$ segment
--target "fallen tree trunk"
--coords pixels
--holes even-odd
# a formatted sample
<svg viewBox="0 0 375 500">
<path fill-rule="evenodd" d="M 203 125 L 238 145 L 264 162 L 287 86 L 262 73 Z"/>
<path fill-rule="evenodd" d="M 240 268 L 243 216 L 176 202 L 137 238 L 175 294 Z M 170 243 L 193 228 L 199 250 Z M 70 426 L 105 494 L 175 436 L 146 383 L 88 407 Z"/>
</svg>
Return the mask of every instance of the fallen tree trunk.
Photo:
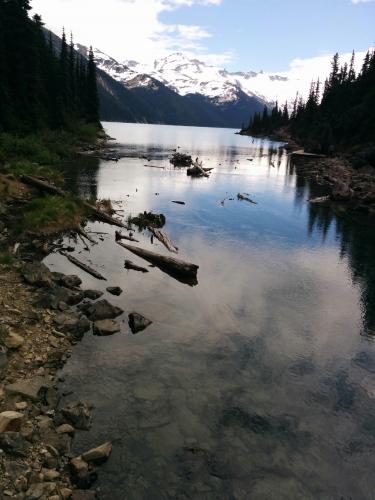
<svg viewBox="0 0 375 500">
<path fill-rule="evenodd" d="M 214 169 L 210 168 L 208 168 L 206 169 L 196 163 L 194 163 L 192 167 L 187 169 L 187 175 L 192 176 L 205 177 L 209 177 L 208 171 L 209 172 Z"/>
<path fill-rule="evenodd" d="M 67 193 L 61 189 L 47 182 L 41 180 L 35 177 L 27 175 L 21 175 L 20 180 L 27 184 L 37 188 L 46 193 L 59 196 L 66 197 Z M 89 209 L 92 214 L 99 220 L 106 223 L 127 229 L 127 226 L 120 221 L 101 211 L 89 203 L 84 201 L 83 203 L 85 207 Z"/>
<path fill-rule="evenodd" d="M 182 282 L 193 286 L 194 285 L 198 284 L 197 277 L 197 273 L 199 266 L 181 260 L 155 253 L 151 251 L 134 246 L 122 243 L 118 241 L 117 244 L 129 251 L 151 263 L 174 278 Z"/>
<path fill-rule="evenodd" d="M 60 254 L 64 256 L 72 263 L 78 267 L 86 272 L 99 280 L 103 280 L 106 281 L 108 280 L 104 277 L 98 272 L 86 264 L 80 261 L 74 257 L 65 253 L 66 252 L 60 252 Z"/>
<path fill-rule="evenodd" d="M 174 253 L 178 253 L 178 247 L 175 246 L 167 235 L 167 234 L 160 230 L 155 228 L 149 227 L 148 226 L 148 230 L 166 247 L 169 251 Z"/>
</svg>

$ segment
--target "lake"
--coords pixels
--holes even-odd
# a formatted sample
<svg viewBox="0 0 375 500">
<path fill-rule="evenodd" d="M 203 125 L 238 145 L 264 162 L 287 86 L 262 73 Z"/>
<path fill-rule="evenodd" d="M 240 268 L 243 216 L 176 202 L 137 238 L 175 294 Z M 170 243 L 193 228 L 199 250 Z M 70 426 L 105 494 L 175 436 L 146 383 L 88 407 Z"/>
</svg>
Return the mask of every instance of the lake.
<svg viewBox="0 0 375 500">
<path fill-rule="evenodd" d="M 145 267 L 149 264 L 114 243 L 115 228 L 97 222 L 88 224 L 87 231 L 107 233 L 86 251 L 77 243 L 74 255 L 107 276 L 108 282 L 99 282 L 54 253 L 45 260 L 51 269 L 81 276 L 84 288 L 105 290 L 107 286 L 119 286 L 125 291 L 118 298 L 105 293 L 105 298 L 124 309 L 121 333 L 106 338 L 86 334 L 63 370 L 64 386 L 75 390 L 65 401 L 85 400 L 94 404 L 94 424 L 90 433 L 78 432 L 74 443 L 76 454 L 110 439 L 115 444 L 111 458 L 98 472 L 102 499 L 205 499 L 210 500 L 375 499 L 375 229 L 365 220 L 354 220 L 337 209 L 307 203 L 308 198 L 321 194 L 321 189 L 296 173 L 280 143 L 235 135 L 235 130 L 150 125 L 104 123 L 104 127 L 126 156 L 116 163 L 86 158 L 65 169 L 71 189 L 82 195 L 112 200 L 122 219 L 146 210 L 166 215 L 165 230 L 179 249 L 178 257 L 199 265 L 198 286 L 189 286 L 150 266 L 147 274 L 124 269 L 125 258 Z M 185 169 L 173 168 L 169 161 L 174 148 L 203 160 L 204 166 L 214 168 L 209 178 L 189 178 Z M 145 330 L 133 336 L 126 321 L 129 312 L 138 312 L 154 322 Z M 146 231 L 135 234 L 140 246 L 167 255 L 167 250 Z M 237 200 L 237 193 L 247 193 L 257 204 Z M 184 201 L 185 205 L 173 204 L 171 200 Z"/>
</svg>

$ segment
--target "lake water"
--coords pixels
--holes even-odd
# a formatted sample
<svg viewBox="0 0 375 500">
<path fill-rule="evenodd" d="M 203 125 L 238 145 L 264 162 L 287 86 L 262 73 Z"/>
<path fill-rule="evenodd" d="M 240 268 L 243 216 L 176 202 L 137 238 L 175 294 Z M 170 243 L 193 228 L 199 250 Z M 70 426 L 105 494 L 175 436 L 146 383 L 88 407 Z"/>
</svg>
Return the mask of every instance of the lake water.
<svg viewBox="0 0 375 500">
<path fill-rule="evenodd" d="M 105 123 L 108 133 L 117 139 L 127 156 L 117 163 L 86 159 L 67 169 L 70 186 L 82 195 L 113 199 L 124 217 L 148 210 L 166 215 L 165 230 L 179 249 L 179 257 L 199 265 L 198 286 L 190 287 L 153 268 L 146 274 L 124 270 L 125 258 L 143 266 L 148 264 L 114 243 L 114 228 L 100 223 L 90 223 L 88 230 L 108 233 L 88 252 L 78 245 L 74 255 L 90 264 L 109 279 L 102 283 L 71 266 L 62 256 L 52 255 L 45 260 L 52 270 L 80 274 L 86 288 L 104 289 L 110 285 L 124 288 L 121 297 L 104 296 L 124 309 L 121 333 L 105 338 L 86 334 L 63 371 L 66 386 L 75 390 L 67 401 L 87 400 L 95 404 L 93 431 L 76 435 L 75 453 L 111 439 L 115 448 L 109 462 L 100 468 L 98 485 L 103 499 L 201 499 L 214 500 L 375 499 L 375 229 L 365 221 L 355 221 L 328 208 L 307 203 L 309 196 L 320 194 L 320 189 L 296 174 L 280 144 L 236 135 L 235 130 Z M 214 169 L 209 179 L 192 179 L 168 162 L 174 148 L 179 147 Z M 133 336 L 127 325 L 127 314 L 136 310 L 154 322 L 148 329 Z M 146 231 L 136 236 L 142 247 L 168 254 L 159 242 L 152 244 Z M 248 193 L 257 205 L 235 199 L 238 193 Z M 183 200 L 187 205 L 174 205 L 171 200 Z"/>
</svg>

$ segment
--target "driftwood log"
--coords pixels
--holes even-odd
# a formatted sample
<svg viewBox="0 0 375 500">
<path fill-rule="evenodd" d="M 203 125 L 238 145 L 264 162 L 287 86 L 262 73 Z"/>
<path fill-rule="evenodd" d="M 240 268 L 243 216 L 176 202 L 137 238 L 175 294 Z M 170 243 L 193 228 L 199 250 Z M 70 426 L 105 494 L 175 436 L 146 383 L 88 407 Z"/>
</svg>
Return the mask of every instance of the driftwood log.
<svg viewBox="0 0 375 500">
<path fill-rule="evenodd" d="M 122 243 L 118 241 L 117 244 L 118 244 L 127 250 L 144 259 L 154 265 L 167 274 L 181 282 L 188 284 L 192 286 L 198 284 L 197 277 L 197 272 L 199 268 L 197 265 L 174 258 L 165 256 L 142 248 Z"/>
<path fill-rule="evenodd" d="M 152 227 L 148 227 L 148 229 L 153 235 L 156 238 L 171 252 L 174 253 L 178 253 L 178 247 L 175 246 L 170 239 L 166 233 L 158 229 Z"/>
<path fill-rule="evenodd" d="M 98 272 L 86 264 L 80 261 L 74 257 L 65 253 L 61 251 L 60 253 L 64 256 L 72 263 L 92 276 L 98 279 L 98 280 L 102 280 L 106 281 L 108 280 L 104 277 Z"/>
<path fill-rule="evenodd" d="M 186 203 L 182 201 L 172 200 L 171 202 L 175 204 L 183 205 L 187 204 Z"/>
<path fill-rule="evenodd" d="M 32 176 L 26 175 L 22 175 L 20 178 L 22 182 L 37 188 L 42 191 L 49 194 L 65 197 L 67 196 L 67 193 L 58 187 L 54 186 L 47 182 Z M 84 201 L 84 206 L 89 209 L 89 210 L 95 218 L 103 222 L 120 227 L 127 229 L 127 226 L 120 221 L 105 213 L 99 210 L 95 207 L 87 202 Z"/>
</svg>

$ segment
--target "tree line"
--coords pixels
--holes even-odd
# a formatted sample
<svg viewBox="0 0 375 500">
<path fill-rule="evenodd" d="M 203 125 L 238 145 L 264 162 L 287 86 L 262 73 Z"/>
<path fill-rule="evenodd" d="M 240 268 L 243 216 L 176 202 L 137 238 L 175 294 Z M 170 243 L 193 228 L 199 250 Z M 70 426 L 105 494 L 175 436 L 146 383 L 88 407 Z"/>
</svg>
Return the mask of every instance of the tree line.
<svg viewBox="0 0 375 500">
<path fill-rule="evenodd" d="M 297 95 L 290 108 L 287 102 L 281 107 L 276 103 L 272 110 L 265 107 L 262 114 L 255 114 L 251 119 L 249 125 L 243 132 L 255 135 L 270 135 L 282 132 L 284 136 L 288 135 L 304 145 L 306 149 L 318 152 L 327 153 L 347 149 L 356 145 L 374 142 L 375 136 L 375 51 L 367 51 L 361 70 L 357 75 L 355 69 L 355 54 L 353 50 L 350 64 L 340 65 L 339 54 L 334 55 L 331 65 L 331 72 L 323 87 L 320 81 L 312 82 L 308 98 L 304 100 L 302 96 Z"/>
<path fill-rule="evenodd" d="M 68 44 L 65 33 L 58 47 L 54 46 L 51 35 L 44 28 L 40 15 L 29 16 L 30 0 L 0 0 L 0 132 L 27 133 L 45 129 L 61 129 L 73 127 L 78 121 L 99 124 L 99 103 L 96 78 L 96 70 L 92 48 L 87 59 L 77 53 L 74 48 L 73 37 Z"/>
</svg>

